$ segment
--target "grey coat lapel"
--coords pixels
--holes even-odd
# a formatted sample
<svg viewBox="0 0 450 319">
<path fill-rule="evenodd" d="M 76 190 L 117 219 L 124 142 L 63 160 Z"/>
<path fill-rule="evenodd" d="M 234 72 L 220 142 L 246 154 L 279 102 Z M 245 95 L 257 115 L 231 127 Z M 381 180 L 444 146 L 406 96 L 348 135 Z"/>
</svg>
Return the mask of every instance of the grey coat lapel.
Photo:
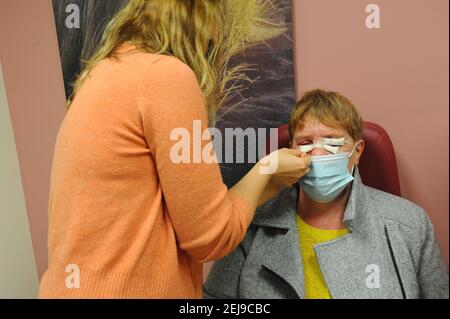
<svg viewBox="0 0 450 319">
<path fill-rule="evenodd" d="M 357 299 L 361 292 L 361 287 L 364 287 L 365 271 L 366 266 L 363 265 L 367 259 L 361 253 L 368 249 L 364 245 L 364 237 L 355 242 L 355 236 L 358 237 L 357 230 L 360 228 L 363 221 L 362 217 L 365 213 L 365 195 L 363 186 L 357 167 L 354 175 L 355 179 L 352 184 L 350 193 L 343 219 L 343 222 L 351 232 L 347 235 L 325 243 L 319 244 L 314 247 L 323 276 L 329 290 L 333 298 L 340 298 L 352 296 Z"/>
<path fill-rule="evenodd" d="M 299 249 L 297 230 L 292 228 L 283 236 L 279 236 L 268 249 L 267 254 L 262 263 L 262 266 L 266 268 L 280 277 L 295 290 L 299 298 L 304 298 L 305 294 L 303 280 L 304 282 L 304 276 L 301 257 Z"/>
<path fill-rule="evenodd" d="M 299 298 L 305 298 L 303 279 L 304 277 L 296 222 L 295 218 L 297 202 L 297 187 L 292 187 L 282 191 L 274 203 L 270 203 L 265 205 L 263 210 L 259 211 L 254 220 L 253 224 L 260 226 L 275 228 L 280 230 L 276 236 L 267 241 L 268 245 L 263 253 L 261 257 L 261 265 L 269 271 L 275 274 L 281 278 L 294 289 Z"/>
<path fill-rule="evenodd" d="M 344 215 L 343 221 L 350 230 L 349 234 L 332 241 L 320 244 L 315 246 L 315 251 L 321 270 L 330 293 L 335 299 L 348 298 L 398 298 L 396 282 L 393 278 L 391 269 L 384 266 L 389 265 L 391 261 L 385 260 L 386 242 L 378 240 L 384 235 L 379 233 L 383 228 L 369 223 L 365 217 L 367 213 L 367 204 L 369 200 L 357 170 L 355 178 Z M 381 279 L 381 289 L 371 289 L 366 283 L 368 272 L 372 267 L 378 267 L 383 275 Z"/>
</svg>

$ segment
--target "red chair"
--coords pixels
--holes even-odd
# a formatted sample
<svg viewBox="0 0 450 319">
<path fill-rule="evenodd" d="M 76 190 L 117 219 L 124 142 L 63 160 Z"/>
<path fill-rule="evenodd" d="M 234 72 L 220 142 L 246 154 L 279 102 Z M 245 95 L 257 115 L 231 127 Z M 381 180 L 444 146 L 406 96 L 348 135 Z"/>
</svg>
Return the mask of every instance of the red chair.
<svg viewBox="0 0 450 319">
<path fill-rule="evenodd" d="M 364 122 L 363 138 L 365 142 L 365 149 L 361 158 L 358 166 L 361 177 L 365 185 L 399 196 L 401 196 L 400 184 L 395 154 L 393 146 L 388 134 L 382 127 L 374 123 L 368 122 Z M 289 136 L 288 125 L 283 125 L 278 128 L 278 148 L 289 148 Z M 267 150 L 273 141 L 274 135 L 268 141 Z"/>
</svg>

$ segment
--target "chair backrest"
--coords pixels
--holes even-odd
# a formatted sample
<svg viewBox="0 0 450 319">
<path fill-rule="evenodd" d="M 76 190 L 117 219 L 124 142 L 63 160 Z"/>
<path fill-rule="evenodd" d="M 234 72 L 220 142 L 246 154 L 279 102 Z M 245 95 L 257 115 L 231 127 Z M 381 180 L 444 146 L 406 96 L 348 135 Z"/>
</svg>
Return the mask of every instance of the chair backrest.
<svg viewBox="0 0 450 319">
<path fill-rule="evenodd" d="M 387 133 L 382 127 L 377 124 L 369 122 L 364 122 L 363 138 L 365 142 L 365 149 L 361 158 L 358 166 L 361 177 L 365 185 L 399 196 L 401 196 L 399 177 L 395 154 L 392 142 Z M 289 138 L 288 125 L 283 125 L 278 128 L 278 148 L 289 148 Z M 275 137 L 271 135 L 267 144 L 268 150 Z"/>
</svg>

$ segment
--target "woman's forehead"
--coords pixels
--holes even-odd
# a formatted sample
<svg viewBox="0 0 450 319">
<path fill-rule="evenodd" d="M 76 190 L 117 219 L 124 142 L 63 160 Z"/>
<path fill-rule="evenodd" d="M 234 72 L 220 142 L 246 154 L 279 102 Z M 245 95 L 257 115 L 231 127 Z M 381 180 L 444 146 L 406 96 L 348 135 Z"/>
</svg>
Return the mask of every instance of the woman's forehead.
<svg viewBox="0 0 450 319">
<path fill-rule="evenodd" d="M 319 121 L 311 118 L 307 118 L 299 124 L 295 132 L 295 137 L 305 137 L 310 136 L 314 137 L 318 136 L 323 137 L 344 137 L 348 134 L 344 128 L 334 126 L 330 126 Z"/>
</svg>

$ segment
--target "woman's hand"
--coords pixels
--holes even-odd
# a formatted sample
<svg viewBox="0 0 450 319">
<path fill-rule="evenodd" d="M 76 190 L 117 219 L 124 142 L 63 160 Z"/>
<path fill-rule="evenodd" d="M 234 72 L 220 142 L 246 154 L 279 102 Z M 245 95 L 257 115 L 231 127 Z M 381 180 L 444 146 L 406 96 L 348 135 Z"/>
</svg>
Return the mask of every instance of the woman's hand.
<svg viewBox="0 0 450 319">
<path fill-rule="evenodd" d="M 274 152 L 266 156 L 262 159 L 235 185 L 229 191 L 236 192 L 241 196 L 246 198 L 255 208 L 263 204 L 268 200 L 276 195 L 281 188 L 291 186 L 303 176 L 309 172 L 310 161 L 309 156 L 303 154 L 298 150 L 284 148 Z"/>
<path fill-rule="evenodd" d="M 297 150 L 284 148 L 270 154 L 265 158 L 261 162 L 264 168 L 270 167 L 271 175 L 269 181 L 258 202 L 258 206 L 260 206 L 273 197 L 283 188 L 292 186 L 295 183 L 302 177 L 308 173 L 310 168 L 310 159 L 308 155 Z"/>
<path fill-rule="evenodd" d="M 272 186 L 280 188 L 293 186 L 292 185 L 309 172 L 310 162 L 310 156 L 295 149 L 289 149 L 285 148 L 274 152 L 278 157 L 278 164 L 275 171 L 272 175 L 270 181 Z"/>
</svg>

